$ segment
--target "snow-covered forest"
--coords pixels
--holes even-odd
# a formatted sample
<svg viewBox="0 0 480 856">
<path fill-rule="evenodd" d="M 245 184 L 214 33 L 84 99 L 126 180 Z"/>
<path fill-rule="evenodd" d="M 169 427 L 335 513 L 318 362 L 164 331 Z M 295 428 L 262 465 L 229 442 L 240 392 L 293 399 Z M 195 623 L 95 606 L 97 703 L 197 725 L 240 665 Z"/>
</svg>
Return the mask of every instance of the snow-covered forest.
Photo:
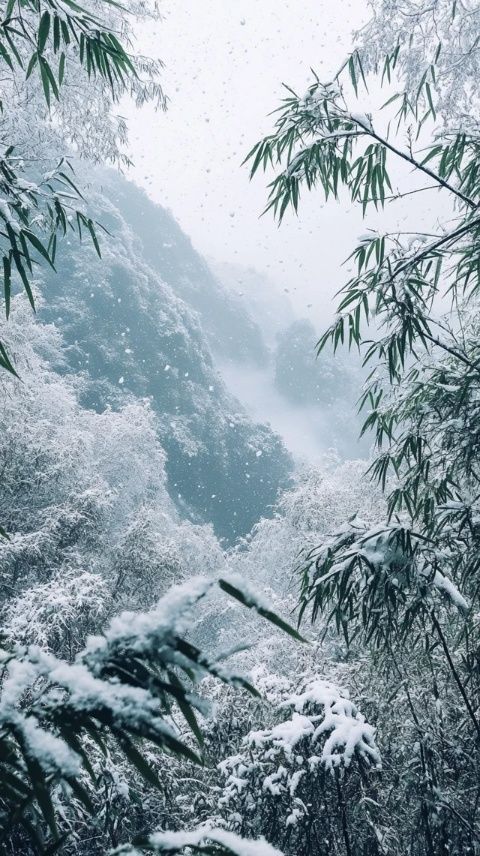
<svg viewBox="0 0 480 856">
<path fill-rule="evenodd" d="M 172 0 L 1 0 L 0 313 L 0 855 L 135 856 L 146 853 L 223 856 L 473 856 L 480 853 L 480 363 L 478 291 L 480 282 L 479 0 L 371 0 L 345 4 L 357 25 L 344 49 L 345 12 L 334 2 L 278 3 Z M 169 62 L 181 77 L 200 59 L 205 74 L 184 82 L 209 107 L 201 129 L 194 104 L 185 112 L 183 86 L 169 86 Z M 153 178 L 142 180 L 134 157 L 149 159 L 148 144 L 165 126 L 165 152 L 155 150 Z M 201 156 L 189 147 L 192 133 L 206 148 L 202 181 L 174 196 Z M 278 22 L 270 68 L 262 40 L 277 12 Z M 212 71 L 225 89 L 225 102 L 207 89 Z M 231 115 L 240 112 L 242 134 L 233 141 Z M 190 29 L 178 40 L 175 29 L 191 18 Z M 218 148 L 218 167 L 210 160 L 209 145 Z M 304 48 L 292 63 L 292 43 Z M 204 26 L 209 40 L 194 42 Z"/>
</svg>

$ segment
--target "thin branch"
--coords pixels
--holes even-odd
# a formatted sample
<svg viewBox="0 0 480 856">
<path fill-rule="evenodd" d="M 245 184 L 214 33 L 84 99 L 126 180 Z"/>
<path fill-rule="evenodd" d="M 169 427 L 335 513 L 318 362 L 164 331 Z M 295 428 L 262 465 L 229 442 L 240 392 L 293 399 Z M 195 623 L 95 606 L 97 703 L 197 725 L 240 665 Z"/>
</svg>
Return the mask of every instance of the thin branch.
<svg viewBox="0 0 480 856">
<path fill-rule="evenodd" d="M 480 724 L 476 716 L 470 701 L 467 695 L 462 682 L 451 657 L 446 640 L 438 620 L 433 611 L 431 613 L 432 623 L 439 637 L 441 643 L 449 666 L 464 702 L 469 715 L 473 723 L 479 739 L 480 739 Z"/>
<path fill-rule="evenodd" d="M 480 227 L 480 217 L 462 225 L 463 226 L 448 234 L 443 236 L 418 253 L 395 269 L 389 279 L 391 283 L 398 275 L 417 263 L 442 246 L 462 236 L 477 227 Z"/>
<path fill-rule="evenodd" d="M 465 355 L 460 351 L 448 345 L 437 338 L 423 331 L 422 337 L 449 353 L 453 356 L 461 361 L 471 369 L 476 370 L 478 369 L 478 364 L 473 362 Z"/>
<path fill-rule="evenodd" d="M 427 185 L 427 186 L 419 188 L 404 192 L 399 191 L 399 192 L 395 194 L 387 195 L 384 198 L 385 201 L 392 201 L 401 199 L 405 198 L 410 195 L 432 190 L 438 190 L 437 185 Z M 378 202 L 378 198 L 371 197 L 373 198 L 366 199 L 365 202 L 371 203 L 372 202 Z"/>
<path fill-rule="evenodd" d="M 414 157 L 398 148 L 375 132 L 372 126 L 364 122 L 355 116 L 349 116 L 349 118 L 365 131 L 369 135 L 395 154 L 407 162 L 415 168 L 424 173 L 436 182 L 459 198 L 470 207 L 475 209 L 480 206 L 474 201 L 430 169 L 426 166 L 417 161 Z"/>
</svg>

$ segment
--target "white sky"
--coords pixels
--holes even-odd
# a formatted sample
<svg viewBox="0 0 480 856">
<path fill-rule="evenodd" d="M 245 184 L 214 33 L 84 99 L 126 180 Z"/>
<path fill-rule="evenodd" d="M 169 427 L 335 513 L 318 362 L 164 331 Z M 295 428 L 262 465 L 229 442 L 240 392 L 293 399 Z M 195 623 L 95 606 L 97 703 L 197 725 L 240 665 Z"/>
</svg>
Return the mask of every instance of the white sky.
<svg viewBox="0 0 480 856">
<path fill-rule="evenodd" d="M 200 253 L 218 260 L 254 266 L 270 275 L 288 291 L 298 310 L 321 325 L 324 311 L 313 312 L 308 303 L 323 311 L 342 281 L 341 263 L 351 249 L 353 239 L 364 230 L 358 210 L 352 212 L 334 203 L 324 206 L 320 193 L 306 195 L 298 218 L 289 215 L 279 230 L 270 214 L 258 219 L 266 200 L 265 183 L 261 175 L 250 184 L 247 168 L 240 165 L 251 146 L 272 128 L 273 118 L 266 115 L 279 104 L 283 81 L 303 92 L 311 81 L 311 66 L 326 80 L 339 66 L 351 47 L 351 32 L 367 17 L 364 0 L 200 0 L 162 0 L 163 21 L 140 34 L 148 52 L 161 57 L 166 64 L 162 82 L 171 101 L 166 115 L 147 107 L 138 112 L 129 107 L 130 147 L 134 163 L 130 175 L 156 202 L 169 207 Z"/>
<path fill-rule="evenodd" d="M 131 105 L 126 106 L 130 129 L 130 148 L 134 163 L 129 176 L 148 191 L 153 200 L 169 208 L 200 252 L 208 258 L 250 266 L 269 274 L 281 289 L 287 290 L 299 315 L 309 317 L 320 333 L 334 310 L 333 295 L 349 276 L 341 265 L 367 227 L 431 230 L 444 209 L 444 201 L 433 194 L 410 196 L 376 215 L 370 208 L 365 223 L 358 206 L 332 201 L 325 205 L 320 190 L 304 194 L 298 217 L 289 213 L 279 229 L 270 213 L 260 217 L 266 201 L 266 177 L 259 175 L 250 183 L 247 167 L 240 164 L 255 142 L 271 130 L 274 120 L 268 113 L 278 106 L 283 93 L 282 81 L 303 93 L 312 79 L 311 66 L 324 81 L 330 79 L 352 48 L 352 32 L 368 20 L 367 0 L 160 0 L 164 20 L 139 32 L 143 50 L 164 60 L 163 85 L 170 99 L 168 113 L 156 112 L 150 105 L 138 111 Z M 356 110 L 374 109 L 376 124 L 388 119 L 375 109 L 392 94 L 378 88 L 367 105 L 364 94 Z M 394 158 L 389 162 L 391 179 L 405 187 L 410 169 Z M 405 131 L 396 144 L 406 147 Z"/>
</svg>

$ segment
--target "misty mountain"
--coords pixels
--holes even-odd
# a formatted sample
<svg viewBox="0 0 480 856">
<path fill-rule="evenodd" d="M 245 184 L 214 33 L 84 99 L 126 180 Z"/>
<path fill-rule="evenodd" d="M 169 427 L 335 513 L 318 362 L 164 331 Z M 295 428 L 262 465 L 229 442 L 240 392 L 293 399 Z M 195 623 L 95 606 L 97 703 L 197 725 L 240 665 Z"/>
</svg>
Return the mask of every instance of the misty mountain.
<svg viewBox="0 0 480 856">
<path fill-rule="evenodd" d="M 368 440 L 359 441 L 362 421 L 357 412 L 357 400 L 364 378 L 360 358 L 341 349 L 334 354 L 328 345 L 317 360 L 315 346 L 323 330 L 315 327 L 309 320 L 297 317 L 286 291 L 259 271 L 236 264 L 213 263 L 213 270 L 234 299 L 242 301 L 244 310 L 252 314 L 263 338 L 266 357 L 261 362 L 243 361 L 218 355 L 224 377 L 231 391 L 244 402 L 255 419 L 270 423 L 281 435 L 294 455 L 300 459 L 312 459 L 333 447 L 341 457 L 348 458 L 369 453 Z"/>
<path fill-rule="evenodd" d="M 255 323 L 261 332 L 266 346 L 273 351 L 276 346 L 276 337 L 295 320 L 295 314 L 286 290 L 280 290 L 278 285 L 263 273 L 251 267 L 244 267 L 240 264 L 211 262 L 211 267 L 223 286 L 227 289 L 231 299 L 241 304 L 243 311 L 247 311 L 250 316 L 255 319 Z"/>
<path fill-rule="evenodd" d="M 357 412 L 357 402 L 362 385 L 364 373 L 361 368 L 361 360 L 353 354 L 344 352 L 340 349 L 334 354 L 329 343 L 317 358 L 316 347 L 319 336 L 312 323 L 305 319 L 300 319 L 293 322 L 277 335 L 277 344 L 274 356 L 274 387 L 294 409 L 308 409 L 312 420 L 318 424 L 318 431 L 325 445 L 333 447 L 343 456 L 348 457 L 368 453 L 368 440 L 358 441 L 362 422 Z"/>
<path fill-rule="evenodd" d="M 89 192 L 96 219 L 111 232 L 102 238 L 102 260 L 84 243 L 81 247 L 75 239 L 64 241 L 58 257 L 57 274 L 44 274 L 39 287 L 46 297 L 40 317 L 60 329 L 65 343 L 64 361 L 57 370 L 83 374 L 86 380 L 81 399 L 83 406 L 99 411 L 123 406 L 131 398 L 147 398 L 156 415 L 159 435 L 167 456 L 166 470 L 169 492 L 178 507 L 194 521 L 212 521 L 218 535 L 230 539 L 245 534 L 276 500 L 279 489 L 287 483 L 292 462 L 279 437 L 267 426 L 253 423 L 239 402 L 228 392 L 215 367 L 211 343 L 219 353 L 262 362 L 267 352 L 258 326 L 219 283 L 167 210 L 151 203 L 143 192 L 114 172 L 99 172 L 96 193 Z"/>
<path fill-rule="evenodd" d="M 189 308 L 198 313 L 205 336 L 211 349 L 222 358 L 231 358 L 238 362 L 265 364 L 267 357 L 267 351 L 261 326 L 256 320 L 255 304 L 248 306 L 226 286 L 221 268 L 217 277 L 205 260 L 194 248 L 189 238 L 182 230 L 169 211 L 152 202 L 142 190 L 113 171 L 103 171 L 102 176 L 102 191 L 121 214 L 122 218 L 138 241 L 141 258 L 168 283 L 177 297 L 181 298 Z M 113 214 L 112 226 L 118 225 Z"/>
</svg>

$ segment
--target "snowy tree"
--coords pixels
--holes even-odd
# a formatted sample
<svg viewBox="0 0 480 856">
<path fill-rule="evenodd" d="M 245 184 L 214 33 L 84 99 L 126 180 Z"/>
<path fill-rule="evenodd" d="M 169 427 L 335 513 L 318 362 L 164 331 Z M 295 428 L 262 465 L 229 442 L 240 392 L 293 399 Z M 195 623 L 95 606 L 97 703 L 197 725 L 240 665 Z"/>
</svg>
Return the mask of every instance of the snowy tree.
<svg viewBox="0 0 480 856">
<path fill-rule="evenodd" d="M 102 635 L 89 637 L 84 648 L 70 664 L 35 644 L 26 646 L 15 645 L 2 651 L 2 686 L 0 698 L 2 761 L 2 782 L 0 789 L 3 843 L 24 849 L 30 846 L 46 853 L 51 845 L 61 846 L 64 837 L 75 836 L 82 812 L 94 812 L 96 776 L 90 760 L 91 740 L 106 756 L 111 742 L 152 786 L 161 788 L 157 775 L 142 753 L 139 740 L 190 761 L 199 760 L 203 737 L 195 713 L 205 715 L 206 707 L 196 688 L 203 676 L 208 674 L 223 682 L 253 690 L 245 679 L 229 670 L 224 664 L 225 655 L 208 657 L 186 638 L 194 609 L 216 583 L 205 578 L 193 578 L 186 584 L 172 588 L 148 613 L 123 612 L 112 620 Z M 243 603 L 278 623 L 251 589 L 238 588 L 230 578 L 218 584 Z M 182 715 L 193 737 L 195 749 L 175 724 L 177 715 Z"/>
<path fill-rule="evenodd" d="M 165 454 L 159 442 L 154 417 L 147 402 L 128 402 L 121 410 L 98 413 L 81 407 L 82 376 L 58 373 L 50 367 L 62 365 L 62 336 L 53 326 L 36 324 L 25 299 L 18 295 L 16 309 L 5 328 L 5 340 L 16 359 L 23 381 L 3 372 L 0 379 L 4 407 L 1 414 L 3 483 L 2 512 L 11 534 L 1 545 L 3 667 L 0 706 L 5 702 L 2 735 L 13 752 L 2 763 L 2 776 L 14 786 L 0 795 L 1 831 L 5 841 L 29 853 L 31 848 L 48 849 L 53 836 L 52 805 L 59 839 L 65 833 L 65 852 L 90 853 L 136 837 L 147 823 L 151 830 L 166 824 L 178 831 L 196 818 L 176 810 L 179 781 L 196 774 L 181 768 L 179 758 L 191 766 L 200 751 L 200 728 L 209 706 L 205 692 L 197 710 L 197 725 L 189 712 L 194 676 L 187 661 L 194 657 L 195 682 L 212 671 L 228 679 L 217 630 L 233 593 L 240 611 L 252 605 L 276 622 L 265 601 L 261 602 L 237 580 L 224 581 L 215 598 L 194 597 L 194 611 L 179 609 L 179 628 L 189 633 L 176 662 L 167 665 L 159 635 L 147 655 L 131 652 L 134 662 L 127 666 L 125 642 L 115 642 L 115 666 L 93 667 L 91 638 L 111 638 L 112 628 L 148 620 L 131 609 L 147 610 L 153 625 L 164 608 L 175 625 L 171 585 L 183 578 L 187 608 L 190 579 L 204 575 L 199 591 L 210 590 L 219 575 L 228 572 L 224 554 L 210 527 L 182 521 L 166 490 Z M 10 731 L 24 726 L 23 716 L 37 739 L 38 753 L 50 745 L 76 767 L 49 767 L 27 763 L 21 752 L 34 750 Z M 98 692 L 128 700 L 130 689 L 141 685 L 153 695 L 139 694 L 139 703 L 155 712 L 156 725 L 149 725 L 132 706 L 126 720 L 118 712 L 98 707 Z M 68 702 L 73 685 L 80 687 L 82 675 L 86 682 L 99 678 L 90 695 Z M 158 744 L 164 721 L 186 748 L 178 756 L 175 743 Z M 183 691 L 178 688 L 180 661 L 189 671 Z M 139 644 L 134 625 L 127 646 Z M 24 681 L 10 700 L 18 674 Z M 165 679 L 173 695 L 169 706 Z M 122 619 L 113 617 L 123 608 L 127 610 Z M 144 726 L 145 747 L 139 746 Z M 24 808 L 16 818 L 20 799 Z M 185 725 L 177 727 L 184 714 Z"/>
<path fill-rule="evenodd" d="M 119 159 L 126 132 L 124 121 L 112 117 L 112 105 L 125 93 L 131 93 L 139 103 L 153 97 L 161 101 L 163 96 L 157 82 L 159 64 L 135 54 L 130 15 L 156 15 L 156 4 L 135 3 L 129 14 L 109 0 L 94 0 L 83 6 L 60 0 L 4 0 L 0 27 L 0 62 L 2 66 L 2 152 L 0 158 L 0 217 L 2 224 L 3 292 L 7 319 L 9 314 L 11 291 L 17 280 L 22 284 L 34 309 L 34 300 L 31 284 L 33 265 L 41 261 L 54 268 L 58 235 L 65 236 L 69 231 L 88 235 L 100 254 L 96 225 L 84 206 L 82 193 L 76 185 L 67 158 L 72 151 L 86 157 Z M 4 345 L 0 344 L 0 366 L 12 372 L 14 367 Z M 37 116 L 32 130 L 32 114 Z"/>
<path fill-rule="evenodd" d="M 366 466 L 363 460 L 342 462 L 335 453 L 324 456 L 317 465 L 303 465 L 298 468 L 290 488 L 280 496 L 273 518 L 261 519 L 246 540 L 239 542 L 229 556 L 229 567 L 252 580 L 260 580 L 265 587 L 269 587 L 279 596 L 289 594 L 296 598 L 298 592 L 297 578 L 294 573 L 302 550 L 314 548 L 322 537 L 341 527 L 345 519 L 360 513 L 373 524 L 386 511 L 380 489 L 362 479 Z"/>
<path fill-rule="evenodd" d="M 334 527 L 308 556 L 303 566 L 301 612 L 331 621 L 351 645 L 361 640 L 369 645 L 372 657 L 380 656 L 378 673 L 404 682 L 409 659 L 422 664 L 420 682 L 433 705 L 441 684 L 448 701 L 445 721 L 454 721 L 454 709 L 461 709 L 463 725 L 454 742 L 465 754 L 470 782 L 479 777 L 474 747 L 480 738 L 478 667 L 475 660 L 478 649 L 478 446 L 477 433 L 478 367 L 478 140 L 475 102 L 471 97 L 478 54 L 478 3 L 408 4 L 373 3 L 374 19 L 366 28 L 357 47 L 331 82 L 314 79 L 304 96 L 288 90 L 273 132 L 250 151 L 253 172 L 274 169 L 268 206 L 281 221 L 289 207 L 298 211 L 302 190 L 320 188 L 326 198 L 348 198 L 367 215 L 415 194 L 425 195 L 437 191 L 446 204 L 432 215 L 431 231 L 379 231 L 377 218 L 361 238 L 349 257 L 356 271 L 342 290 L 337 316 L 318 342 L 319 353 L 328 344 L 360 350 L 371 372 L 360 401 L 365 414 L 364 431 L 373 431 L 377 454 L 369 472 L 387 495 L 387 516 L 365 522 L 361 514 L 335 532 Z M 407 687 L 407 699 L 418 736 L 423 783 L 419 795 L 422 836 L 417 852 L 473 852 L 478 838 L 478 816 L 466 830 L 449 763 L 441 754 L 443 730 L 427 723 L 433 714 L 426 700 L 414 700 Z M 389 115 L 360 111 L 370 73 L 400 87 L 383 106 Z M 392 168 L 403 183 L 398 190 L 393 185 Z M 406 164 L 414 171 L 412 181 L 399 167 Z M 438 779 L 453 798 L 445 799 Z"/>
<path fill-rule="evenodd" d="M 380 755 L 375 742 L 375 732 L 350 700 L 348 692 L 327 681 L 315 678 L 304 681 L 299 693 L 285 693 L 277 708 L 275 725 L 266 729 L 252 730 L 246 735 L 240 752 L 224 760 L 219 765 L 225 781 L 219 801 L 219 809 L 231 827 L 243 834 L 263 832 L 269 840 L 290 852 L 298 854 L 319 854 L 325 851 L 336 852 L 342 839 L 348 853 L 353 853 L 346 803 L 361 799 L 362 785 L 368 790 L 368 769 L 381 767 Z M 358 772 L 352 778 L 351 762 Z M 370 842 L 372 852 L 376 852 L 375 843 Z M 356 846 L 360 847 L 358 832 Z"/>
<path fill-rule="evenodd" d="M 412 2 L 408 0 L 398 3 L 387 0 L 370 0 L 372 16 L 368 23 L 357 35 L 357 47 L 364 70 L 379 73 L 401 87 L 397 98 L 415 103 L 420 95 L 421 109 L 426 112 L 434 111 L 450 130 L 468 129 L 474 132 L 478 130 L 477 80 L 480 69 L 480 49 L 478 43 L 478 34 L 480 26 L 480 11 L 476 2 L 454 2 L 450 0 L 435 0 L 431 2 Z M 433 103 L 432 88 L 436 97 Z"/>
</svg>

